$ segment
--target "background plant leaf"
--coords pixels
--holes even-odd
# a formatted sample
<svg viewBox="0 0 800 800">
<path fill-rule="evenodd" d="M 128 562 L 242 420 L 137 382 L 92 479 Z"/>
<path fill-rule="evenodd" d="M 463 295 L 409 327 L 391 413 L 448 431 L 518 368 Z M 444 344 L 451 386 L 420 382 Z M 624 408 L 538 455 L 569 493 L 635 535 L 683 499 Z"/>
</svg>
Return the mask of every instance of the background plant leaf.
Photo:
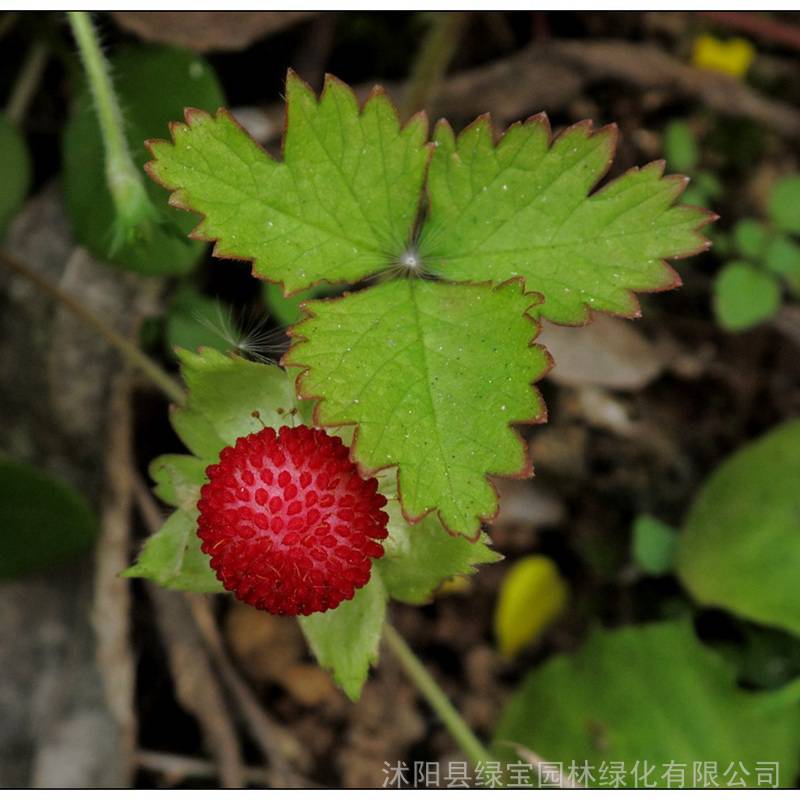
<svg viewBox="0 0 800 800">
<path fill-rule="evenodd" d="M 742 331 L 773 318 L 780 308 L 781 294 L 779 283 L 774 276 L 743 261 L 734 261 L 725 265 L 715 277 L 713 292 L 713 308 L 718 321 L 726 329 L 732 331 Z"/>
<path fill-rule="evenodd" d="M 800 636 L 800 594 L 797 590 L 797 577 L 800 573 L 800 419 L 782 425 L 735 453 L 712 474 L 698 494 L 690 510 L 678 542 L 677 573 L 697 602 L 723 608 L 751 620 L 782 628 Z"/>
<path fill-rule="evenodd" d="M 516 742 L 536 752 L 544 761 L 591 763 L 596 773 L 601 762 L 624 762 L 629 769 L 638 761 L 658 765 L 650 780 L 665 786 L 664 765 L 673 762 L 688 765 L 685 786 L 691 786 L 693 762 L 712 762 L 719 765 L 719 779 L 729 763 L 741 761 L 750 772 L 744 778 L 748 785 L 756 785 L 755 762 L 778 762 L 780 785 L 792 785 L 797 771 L 797 750 L 800 745 L 800 684 L 796 682 L 777 692 L 749 692 L 736 687 L 734 667 L 697 640 L 688 621 L 674 621 L 608 631 L 596 631 L 576 654 L 556 656 L 528 675 L 505 709 L 496 732 L 496 742 Z M 634 786 L 629 773 L 627 786 Z"/>
<path fill-rule="evenodd" d="M 288 294 L 321 282 L 353 282 L 384 269 L 404 252 L 417 214 L 429 151 L 426 144 L 427 124 L 423 116 L 416 116 L 401 130 L 393 104 L 377 89 L 361 111 L 353 93 L 346 85 L 329 76 L 319 102 L 309 87 L 291 72 L 287 80 L 287 123 L 283 162 L 274 161 L 242 130 L 228 112 L 222 110 L 215 116 L 189 111 L 185 123 L 172 126 L 173 142 L 157 141 L 149 143 L 154 159 L 147 168 L 152 176 L 173 192 L 172 203 L 204 215 L 195 235 L 216 241 L 215 255 L 253 260 L 254 273 L 263 278 L 282 282 Z"/>
<path fill-rule="evenodd" d="M 436 146 L 429 173 L 430 214 L 421 232 L 420 249 L 425 266 L 452 280 L 502 281 L 521 275 L 527 291 L 541 293 L 545 300 L 535 313 L 558 323 L 575 324 L 587 320 L 589 308 L 629 316 L 639 312 L 633 291 L 653 291 L 674 287 L 680 280 L 663 259 L 690 256 L 709 245 L 698 230 L 714 216 L 694 207 L 674 205 L 686 185 L 681 176 L 663 177 L 663 161 L 630 171 L 590 196 L 589 192 L 612 163 L 617 130 L 610 126 L 593 133 L 589 123 L 580 123 L 567 129 L 551 143 L 547 118 L 540 116 L 508 129 L 496 147 L 489 117 L 480 117 L 456 138 L 447 122 L 438 123 L 434 137 Z"/>
<path fill-rule="evenodd" d="M 387 592 L 391 598 L 407 603 L 417 604 L 429 601 L 435 591 L 445 581 L 457 575 L 469 575 L 475 573 L 477 565 L 493 563 L 502 559 L 501 555 L 490 548 L 490 538 L 483 533 L 478 541 L 472 542 L 463 537 L 455 537 L 447 533 L 435 515 L 429 515 L 415 525 L 410 525 L 402 515 L 398 501 L 392 499 L 385 508 L 390 515 L 389 536 L 383 543 L 386 552 L 384 557 L 374 562 Z"/>
<path fill-rule="evenodd" d="M 26 196 L 31 182 L 31 167 L 30 156 L 26 142 L 16 127 L 4 114 L 0 113 L 0 188 L 0 240 L 4 237 L 10 223 Z"/>
<path fill-rule="evenodd" d="M 0 460 L 0 567 L 0 578 L 14 578 L 58 564 L 91 548 L 97 533 L 96 519 L 85 499 L 72 488 L 57 478 L 23 463 Z"/>
<path fill-rule="evenodd" d="M 343 602 L 336 609 L 299 618 L 300 626 L 319 664 L 332 672 L 334 678 L 352 701 L 358 700 L 370 666 L 377 662 L 379 645 L 385 618 L 387 598 L 385 589 L 379 575 L 373 571 L 372 577 L 366 585 L 357 591 L 352 600 Z"/>
<path fill-rule="evenodd" d="M 499 287 L 456 285 L 415 280 L 397 280 L 335 300 L 307 302 L 306 308 L 313 316 L 292 329 L 296 342 L 284 362 L 308 369 L 300 378 L 300 395 L 324 398 L 316 408 L 316 420 L 323 425 L 359 424 L 354 446 L 355 458 L 368 472 L 398 464 L 398 487 L 406 518 L 416 520 L 435 507 L 446 529 L 472 537 L 478 533 L 481 520 L 493 517 L 497 509 L 497 496 L 485 475 L 525 475 L 529 470 L 524 445 L 509 426 L 511 422 L 535 421 L 544 413 L 543 403 L 529 384 L 544 374 L 549 362 L 543 350 L 529 346 L 535 330 L 525 313 L 531 302 L 516 281 Z"/>
<path fill-rule="evenodd" d="M 152 200 L 163 215 L 162 223 L 151 226 L 149 239 L 140 239 L 112 252 L 112 238 L 115 218 L 114 205 L 108 188 L 104 165 L 102 138 L 95 110 L 88 91 L 85 87 L 76 101 L 63 135 L 64 189 L 67 212 L 77 237 L 96 257 L 142 273 L 156 275 L 185 274 L 197 263 L 204 249 L 204 244 L 185 238 L 193 226 L 187 215 L 166 206 L 166 192 L 142 175 Z M 120 51 L 111 61 L 114 85 L 123 109 L 126 138 L 136 165 L 142 167 L 147 159 L 145 140 L 162 132 L 170 121 L 180 116 L 185 105 L 214 110 L 224 103 L 224 96 L 211 65 L 199 56 L 177 48 L 137 46 Z"/>
</svg>

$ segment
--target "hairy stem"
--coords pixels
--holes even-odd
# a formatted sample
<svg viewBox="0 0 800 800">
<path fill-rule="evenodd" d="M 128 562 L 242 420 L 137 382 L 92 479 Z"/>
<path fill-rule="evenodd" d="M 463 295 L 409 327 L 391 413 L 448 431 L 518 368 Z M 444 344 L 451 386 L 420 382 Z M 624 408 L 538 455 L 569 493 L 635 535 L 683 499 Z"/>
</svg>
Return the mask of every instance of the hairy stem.
<svg viewBox="0 0 800 800">
<path fill-rule="evenodd" d="M 447 69 L 455 53 L 469 15 L 468 12 L 435 12 L 435 16 L 420 48 L 413 66 L 401 107 L 401 117 L 406 118 L 431 104 L 438 92 Z"/>
<path fill-rule="evenodd" d="M 468 758 L 474 763 L 491 761 L 492 757 L 461 716 L 428 671 L 396 629 L 387 623 L 384 627 L 384 639 L 406 673 L 418 690 L 428 702 Z"/>
<path fill-rule="evenodd" d="M 21 125 L 38 88 L 47 62 L 48 48 L 42 41 L 34 41 L 30 46 L 19 72 L 17 79 L 6 107 L 6 117 L 17 126 Z"/>
<path fill-rule="evenodd" d="M 113 86 L 108 65 L 101 49 L 95 28 L 88 13 L 81 11 L 67 12 L 84 67 L 97 114 L 104 147 L 106 179 L 118 219 L 112 250 L 142 235 L 147 235 L 149 223 L 158 219 L 158 213 L 149 198 L 142 175 L 133 161 L 124 132 L 124 121 Z"/>
<path fill-rule="evenodd" d="M 173 378 L 157 363 L 130 341 L 119 333 L 73 297 L 39 273 L 6 252 L 0 251 L 0 262 L 17 274 L 24 277 L 71 312 L 94 330 L 120 353 L 130 364 L 143 372 L 149 380 L 173 402 L 182 405 L 185 401 L 185 393 L 180 383 Z"/>
</svg>

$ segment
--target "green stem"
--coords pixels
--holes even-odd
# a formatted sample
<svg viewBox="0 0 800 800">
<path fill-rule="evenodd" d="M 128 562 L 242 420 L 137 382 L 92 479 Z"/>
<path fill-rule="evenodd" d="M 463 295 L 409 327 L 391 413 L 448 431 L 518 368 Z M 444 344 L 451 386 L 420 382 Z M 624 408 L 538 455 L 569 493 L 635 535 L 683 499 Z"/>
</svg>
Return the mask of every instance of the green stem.
<svg viewBox="0 0 800 800">
<path fill-rule="evenodd" d="M 402 637 L 389 623 L 384 626 L 384 637 L 387 644 L 407 674 L 418 690 L 428 702 L 468 758 L 474 763 L 492 761 L 492 756 L 476 736 L 455 708 L 420 660 L 416 656 Z"/>
<path fill-rule="evenodd" d="M 117 215 L 117 228 L 113 249 L 143 233 L 147 235 L 147 224 L 158 219 L 158 214 L 147 194 L 143 179 L 132 158 L 124 132 L 124 121 L 111 79 L 107 62 L 103 55 L 95 29 L 88 12 L 72 11 L 68 16 L 86 74 L 98 118 L 104 146 L 106 179 L 114 204 Z"/>
<path fill-rule="evenodd" d="M 48 49 L 42 41 L 35 41 L 31 45 L 26 55 L 6 107 L 6 115 L 16 126 L 21 126 L 26 114 L 39 86 L 43 72 L 47 62 Z"/>
<path fill-rule="evenodd" d="M 8 253 L 0 251 L 0 262 L 17 274 L 21 275 L 70 311 L 77 317 L 94 329 L 133 366 L 141 370 L 150 380 L 157 387 L 173 402 L 180 405 L 185 404 L 185 393 L 180 383 L 174 379 L 157 363 L 132 343 L 74 298 L 42 275 Z"/>
<path fill-rule="evenodd" d="M 436 12 L 418 53 L 412 69 L 401 107 L 401 116 L 405 118 L 430 105 L 437 95 L 442 81 L 449 65 L 455 53 L 469 15 L 468 12 Z"/>
</svg>

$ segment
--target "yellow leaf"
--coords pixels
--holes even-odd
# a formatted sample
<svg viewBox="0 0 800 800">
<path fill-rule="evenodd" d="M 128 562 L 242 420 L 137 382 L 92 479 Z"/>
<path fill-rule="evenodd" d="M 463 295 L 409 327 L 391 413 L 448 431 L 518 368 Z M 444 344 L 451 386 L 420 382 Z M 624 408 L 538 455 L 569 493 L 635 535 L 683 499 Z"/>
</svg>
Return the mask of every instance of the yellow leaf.
<svg viewBox="0 0 800 800">
<path fill-rule="evenodd" d="M 722 41 L 710 35 L 704 35 L 695 39 L 692 62 L 698 68 L 720 72 L 739 78 L 745 76 L 754 59 L 756 52 L 752 44 L 747 40 L 739 38 Z"/>
<path fill-rule="evenodd" d="M 569 588 L 552 560 L 543 556 L 528 556 L 516 562 L 506 576 L 501 586 L 494 619 L 495 635 L 501 653 L 508 658 L 515 656 L 520 650 L 533 641 L 561 614 L 567 604 Z"/>
</svg>

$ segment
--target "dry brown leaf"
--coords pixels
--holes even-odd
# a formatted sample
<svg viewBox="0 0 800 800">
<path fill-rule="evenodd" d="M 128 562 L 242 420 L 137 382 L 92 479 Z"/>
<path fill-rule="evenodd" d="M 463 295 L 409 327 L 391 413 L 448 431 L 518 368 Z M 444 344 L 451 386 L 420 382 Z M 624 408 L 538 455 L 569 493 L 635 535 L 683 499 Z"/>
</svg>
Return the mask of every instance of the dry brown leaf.
<svg viewBox="0 0 800 800">
<path fill-rule="evenodd" d="M 241 50 L 263 37 L 290 27 L 312 16 L 316 12 L 308 11 L 116 11 L 111 13 L 119 26 L 147 41 L 183 46 L 199 52 L 218 50 Z"/>
</svg>

